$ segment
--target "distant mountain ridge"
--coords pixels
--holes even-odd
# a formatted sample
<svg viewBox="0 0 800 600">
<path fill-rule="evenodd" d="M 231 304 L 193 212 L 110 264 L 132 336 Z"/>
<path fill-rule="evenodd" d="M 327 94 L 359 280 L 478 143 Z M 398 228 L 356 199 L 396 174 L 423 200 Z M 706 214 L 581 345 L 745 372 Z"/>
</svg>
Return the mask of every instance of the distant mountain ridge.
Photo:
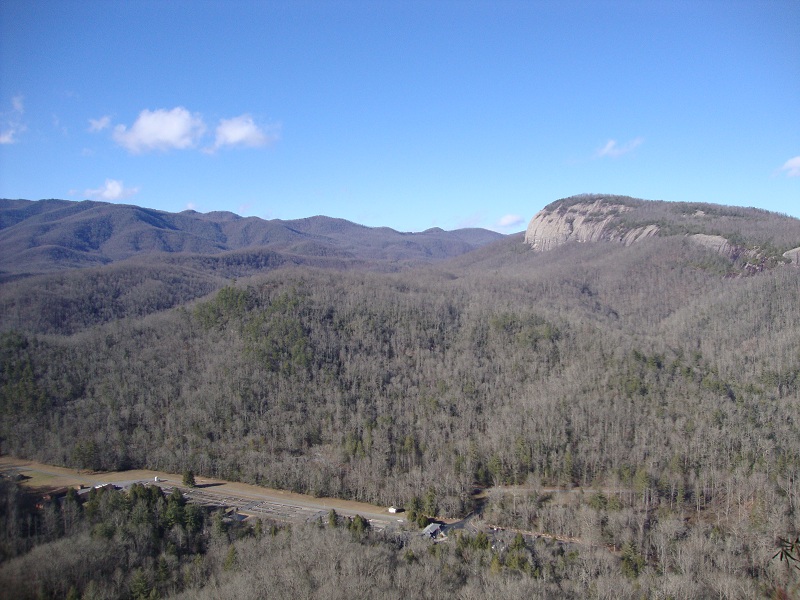
<svg viewBox="0 0 800 600">
<path fill-rule="evenodd" d="M 0 270 L 6 274 L 31 274 L 102 265 L 151 254 L 213 255 L 270 251 L 290 258 L 294 262 L 324 258 L 346 261 L 394 264 L 428 262 L 460 255 L 503 237 L 500 233 L 477 228 L 446 231 L 436 228 L 417 233 L 402 233 L 386 227 L 372 228 L 341 219 L 319 216 L 287 221 L 244 217 L 228 212 L 199 213 L 194 211 L 172 213 L 135 206 L 92 201 L 42 200 L 37 201 L 0 199 Z"/>
</svg>

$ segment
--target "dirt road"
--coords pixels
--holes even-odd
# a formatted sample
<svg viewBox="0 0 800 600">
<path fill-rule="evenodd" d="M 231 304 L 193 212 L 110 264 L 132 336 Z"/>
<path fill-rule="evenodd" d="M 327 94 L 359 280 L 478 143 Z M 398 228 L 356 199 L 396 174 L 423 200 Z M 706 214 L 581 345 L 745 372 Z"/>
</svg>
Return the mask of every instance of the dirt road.
<svg viewBox="0 0 800 600">
<path fill-rule="evenodd" d="M 271 518 L 279 521 L 300 522 L 319 518 L 326 519 L 329 511 L 334 508 L 339 515 L 352 517 L 358 514 L 368 519 L 375 529 L 393 528 L 406 523 L 400 515 L 390 514 L 386 507 L 331 498 L 320 498 L 279 490 L 210 478 L 196 477 L 196 488 L 188 488 L 182 485 L 182 475 L 148 470 L 137 470 L 114 472 L 90 472 L 64 468 L 6 456 L 1 456 L 0 461 L 0 472 L 16 472 L 24 476 L 23 484 L 32 488 L 51 489 L 77 485 L 92 486 L 109 483 L 125 488 L 133 483 L 155 483 L 168 493 L 175 487 L 179 487 L 190 502 L 206 505 L 237 509 L 240 514 Z"/>
</svg>

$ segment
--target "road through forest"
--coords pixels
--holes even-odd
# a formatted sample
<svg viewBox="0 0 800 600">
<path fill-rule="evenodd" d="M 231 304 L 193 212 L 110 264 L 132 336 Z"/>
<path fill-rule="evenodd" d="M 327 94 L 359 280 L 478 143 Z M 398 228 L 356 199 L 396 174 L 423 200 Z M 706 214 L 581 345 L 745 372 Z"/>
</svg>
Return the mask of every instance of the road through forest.
<svg viewBox="0 0 800 600">
<path fill-rule="evenodd" d="M 159 485 L 168 495 L 177 486 L 190 502 L 207 506 L 234 509 L 241 515 L 272 519 L 283 522 L 307 522 L 319 519 L 325 521 L 331 508 L 343 517 L 353 517 L 358 514 L 369 520 L 373 528 L 379 530 L 393 530 L 408 523 L 401 513 L 392 515 L 386 507 L 332 498 L 320 498 L 247 484 L 196 476 L 196 486 L 192 488 L 182 485 L 182 475 L 150 470 L 135 470 L 112 472 L 99 472 L 70 469 L 2 455 L 0 459 L 0 473 L 18 473 L 24 476 L 23 485 L 44 491 L 78 485 L 89 487 L 109 483 L 124 488 L 136 483 Z M 531 537 L 544 537 L 567 543 L 582 543 L 580 539 L 536 531 L 527 531 L 503 527 L 497 528 L 485 523 L 479 526 L 474 521 L 475 514 L 463 519 L 440 519 L 448 524 L 447 530 L 466 528 L 476 532 L 484 526 L 490 531 L 499 530 L 519 532 Z M 486 490 L 487 495 L 523 496 L 534 491 L 524 486 L 500 486 Z M 579 489 L 546 488 L 538 491 L 547 494 L 579 494 Z M 604 490 L 613 494 L 620 490 Z"/>
<path fill-rule="evenodd" d="M 330 510 L 334 509 L 342 516 L 353 517 L 358 514 L 369 520 L 372 526 L 377 529 L 392 528 L 406 523 L 401 514 L 390 514 L 387 507 L 332 498 L 320 498 L 247 484 L 196 476 L 196 487 L 190 488 L 183 485 L 181 475 L 149 470 L 135 470 L 115 472 L 96 472 L 70 469 L 2 455 L 0 459 L 0 473 L 18 473 L 24 477 L 22 483 L 27 486 L 44 490 L 80 485 L 87 487 L 110 483 L 120 487 L 126 487 L 138 482 L 158 485 L 168 494 L 177 486 L 189 501 L 203 505 L 235 508 L 241 514 L 292 522 L 310 521 L 319 518 L 326 519 Z"/>
</svg>

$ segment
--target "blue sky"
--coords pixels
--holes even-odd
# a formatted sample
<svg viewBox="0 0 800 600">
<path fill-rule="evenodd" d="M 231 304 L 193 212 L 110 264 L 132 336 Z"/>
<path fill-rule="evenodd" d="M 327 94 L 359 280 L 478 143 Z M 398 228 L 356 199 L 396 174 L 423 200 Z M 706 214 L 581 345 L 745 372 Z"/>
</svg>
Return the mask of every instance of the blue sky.
<svg viewBox="0 0 800 600">
<path fill-rule="evenodd" d="M 135 204 L 174 212 L 227 210 L 248 216 L 289 219 L 321 214 L 403 231 L 480 226 L 504 232 L 520 231 L 540 208 L 556 199 L 584 192 L 614 193 L 644 198 L 754 206 L 800 216 L 800 5 L 799 1 L 707 2 L 328 1 L 308 2 L 180 1 L 128 2 L 5 0 L 0 3 L 0 197 L 94 199 Z"/>
</svg>

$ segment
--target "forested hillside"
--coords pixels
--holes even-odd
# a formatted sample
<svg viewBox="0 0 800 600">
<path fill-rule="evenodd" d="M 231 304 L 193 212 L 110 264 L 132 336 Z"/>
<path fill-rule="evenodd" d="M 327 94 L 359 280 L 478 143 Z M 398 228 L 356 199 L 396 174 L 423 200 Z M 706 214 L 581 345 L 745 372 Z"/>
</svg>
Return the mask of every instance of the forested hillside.
<svg viewBox="0 0 800 600">
<path fill-rule="evenodd" d="M 748 259 L 723 254 L 690 239 L 689 234 L 719 235 L 727 225 L 703 218 L 709 228 L 648 237 L 630 245 L 607 242 L 565 244 L 548 252 L 536 252 L 514 235 L 449 260 L 393 272 L 296 266 L 225 280 L 199 264 L 181 263 L 173 279 L 131 262 L 36 280 L 51 295 L 28 310 L 16 282 L 3 284 L 0 395 L 2 452 L 87 469 L 149 468 L 208 475 L 315 494 L 424 508 L 429 516 L 463 516 L 476 508 L 474 489 L 521 485 L 521 494 L 492 493 L 479 507 L 488 523 L 576 539 L 574 565 L 559 570 L 565 597 L 639 597 L 745 597 L 791 589 L 793 575 L 773 560 L 779 536 L 795 536 L 800 528 L 800 394 L 800 270 L 788 260 L 764 261 L 759 271 L 748 268 Z M 513 589 L 551 593 L 557 558 L 541 550 L 538 571 L 500 564 L 501 577 L 521 577 L 525 585 L 465 579 L 447 590 Z M 800 247 L 800 222 L 769 214 L 782 228 L 774 247 Z M 736 220 L 742 240 L 763 239 L 766 229 Z M 269 542 L 269 552 L 282 557 L 297 539 Z M 494 563 L 489 550 L 471 568 Z M 555 494 L 552 489 L 580 488 L 579 494 Z M 610 590 L 603 581 L 627 581 Z M 245 543 L 238 552 L 257 552 Z"/>
<path fill-rule="evenodd" d="M 218 269 L 230 261 L 232 268 L 262 269 L 264 251 L 269 250 L 273 261 L 312 264 L 333 260 L 336 266 L 368 264 L 374 268 L 395 269 L 400 265 L 416 264 L 459 255 L 503 237 L 496 232 L 474 228 L 446 231 L 436 228 L 417 233 L 399 232 L 386 227 L 370 228 L 344 220 L 320 216 L 288 221 L 243 217 L 227 212 L 199 213 L 189 210 L 177 214 L 134 206 L 91 201 L 42 200 L 38 201 L 0 199 L 0 281 L 33 274 L 106 265 L 134 257 L 160 261 L 169 256 L 201 256 L 223 258 L 212 262 Z M 224 260 L 226 254 L 236 258 Z"/>
</svg>

